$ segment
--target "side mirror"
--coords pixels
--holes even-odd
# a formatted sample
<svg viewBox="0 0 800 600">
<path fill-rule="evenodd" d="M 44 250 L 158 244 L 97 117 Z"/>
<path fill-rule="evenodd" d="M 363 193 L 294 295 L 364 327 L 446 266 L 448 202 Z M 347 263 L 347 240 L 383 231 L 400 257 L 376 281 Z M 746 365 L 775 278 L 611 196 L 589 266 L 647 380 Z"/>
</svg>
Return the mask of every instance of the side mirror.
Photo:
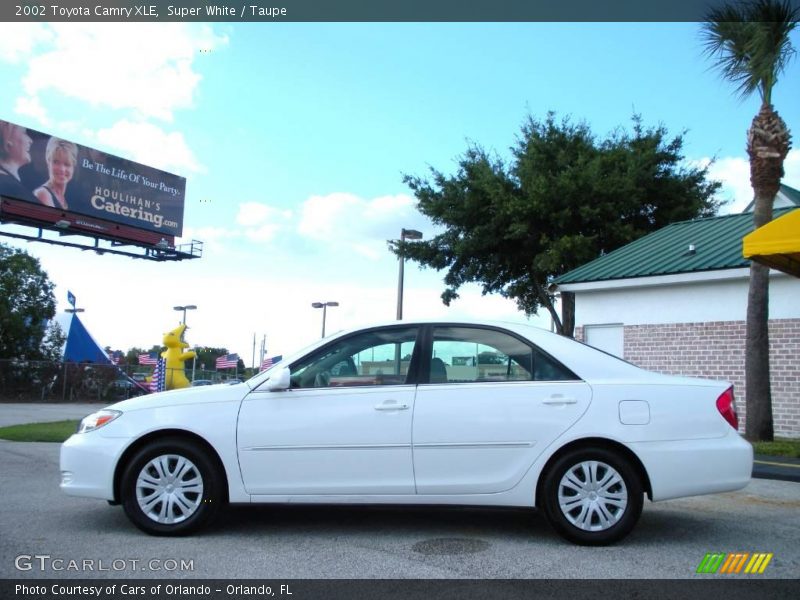
<svg viewBox="0 0 800 600">
<path fill-rule="evenodd" d="M 280 391 L 288 389 L 291 384 L 291 373 L 289 367 L 282 367 L 277 372 L 270 376 L 269 380 L 266 383 L 266 389 L 269 391 Z"/>
</svg>

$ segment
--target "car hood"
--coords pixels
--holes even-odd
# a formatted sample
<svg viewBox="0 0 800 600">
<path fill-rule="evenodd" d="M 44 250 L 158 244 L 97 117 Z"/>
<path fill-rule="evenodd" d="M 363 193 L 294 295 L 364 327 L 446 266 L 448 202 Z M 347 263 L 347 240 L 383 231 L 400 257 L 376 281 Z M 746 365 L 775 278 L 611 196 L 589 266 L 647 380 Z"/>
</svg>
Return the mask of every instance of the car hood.
<svg viewBox="0 0 800 600">
<path fill-rule="evenodd" d="M 250 391 L 250 387 L 243 383 L 231 385 L 224 384 L 186 388 L 158 393 L 129 399 L 113 404 L 107 408 L 117 410 L 124 412 L 137 410 L 158 408 L 170 406 L 220 402 L 238 402 Z"/>
</svg>

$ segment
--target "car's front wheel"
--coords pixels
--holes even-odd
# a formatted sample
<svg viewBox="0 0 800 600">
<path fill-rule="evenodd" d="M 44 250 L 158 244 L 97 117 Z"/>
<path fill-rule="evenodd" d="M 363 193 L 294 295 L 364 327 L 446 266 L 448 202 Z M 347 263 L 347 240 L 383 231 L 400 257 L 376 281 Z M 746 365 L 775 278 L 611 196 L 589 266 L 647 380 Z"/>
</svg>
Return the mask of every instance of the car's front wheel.
<svg viewBox="0 0 800 600">
<path fill-rule="evenodd" d="M 185 439 L 176 438 L 156 441 L 141 448 L 128 463 L 122 477 L 122 504 L 127 515 L 134 524 L 145 532 L 156 535 L 181 535 L 191 533 L 209 522 L 216 514 L 223 500 L 223 475 L 208 453 L 197 444 Z"/>
<path fill-rule="evenodd" d="M 553 527 L 561 536 L 575 543 L 585 545 L 604 545 L 613 543 L 623 538 L 633 529 L 641 514 L 643 502 L 643 489 L 639 476 L 628 460 L 620 454 L 604 448 L 582 448 L 570 451 L 559 458 L 548 470 L 545 476 L 541 500 L 545 514 Z"/>
</svg>

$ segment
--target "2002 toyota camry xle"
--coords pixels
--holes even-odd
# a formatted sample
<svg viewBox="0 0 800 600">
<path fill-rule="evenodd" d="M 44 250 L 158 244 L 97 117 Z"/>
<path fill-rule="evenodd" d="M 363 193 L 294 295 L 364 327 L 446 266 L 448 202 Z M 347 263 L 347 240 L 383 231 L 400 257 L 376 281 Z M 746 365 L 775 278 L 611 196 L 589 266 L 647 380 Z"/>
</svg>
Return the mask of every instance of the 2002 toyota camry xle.
<svg viewBox="0 0 800 600">
<path fill-rule="evenodd" d="M 121 504 L 132 523 L 150 534 L 186 534 L 208 523 L 225 503 L 321 503 L 448 504 L 538 507 L 560 535 L 579 544 L 600 545 L 618 541 L 630 532 L 641 514 L 645 493 L 652 501 L 740 489 L 750 481 L 753 448 L 738 435 L 733 390 L 730 383 L 653 374 L 581 343 L 530 326 L 504 323 L 410 322 L 405 321 L 334 334 L 241 384 L 189 388 L 123 401 L 86 417 L 61 449 L 61 487 L 66 494 L 104 499 Z"/>
</svg>

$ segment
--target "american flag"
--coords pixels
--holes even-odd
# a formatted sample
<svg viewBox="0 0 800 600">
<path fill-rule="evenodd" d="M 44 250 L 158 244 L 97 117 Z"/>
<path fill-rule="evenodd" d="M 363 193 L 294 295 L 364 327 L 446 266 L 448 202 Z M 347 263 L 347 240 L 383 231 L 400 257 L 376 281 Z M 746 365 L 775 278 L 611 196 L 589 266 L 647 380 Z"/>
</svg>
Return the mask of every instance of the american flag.
<svg viewBox="0 0 800 600">
<path fill-rule="evenodd" d="M 149 353 L 138 354 L 138 361 L 140 365 L 156 365 L 158 360 L 157 352 L 151 352 Z"/>
<path fill-rule="evenodd" d="M 262 361 L 260 371 L 266 370 L 282 360 L 282 355 L 278 355 L 270 358 L 266 358 Z"/>
<path fill-rule="evenodd" d="M 109 356 L 113 364 L 118 365 L 120 364 L 122 359 L 124 355 L 121 351 L 117 350 L 119 351 L 113 351 Z"/>
<path fill-rule="evenodd" d="M 229 354 L 220 357 L 216 359 L 216 368 L 221 369 L 236 368 L 238 364 L 239 358 L 238 354 Z"/>
<path fill-rule="evenodd" d="M 150 391 L 155 393 L 160 392 L 165 390 L 166 377 L 166 359 L 161 358 L 156 360 L 155 365 L 155 369 L 149 385 Z"/>
</svg>

